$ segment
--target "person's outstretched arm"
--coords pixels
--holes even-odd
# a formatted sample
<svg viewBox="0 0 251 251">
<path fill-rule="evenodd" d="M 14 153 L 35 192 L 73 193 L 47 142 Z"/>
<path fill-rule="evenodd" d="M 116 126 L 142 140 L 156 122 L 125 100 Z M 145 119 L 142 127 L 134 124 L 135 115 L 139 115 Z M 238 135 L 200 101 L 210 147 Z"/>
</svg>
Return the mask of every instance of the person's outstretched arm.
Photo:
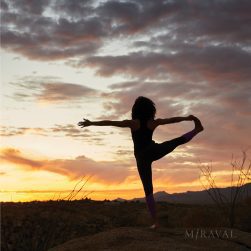
<svg viewBox="0 0 251 251">
<path fill-rule="evenodd" d="M 109 120 L 96 121 L 92 121 L 85 119 L 83 120 L 85 121 L 80 121 L 78 124 L 79 126 L 83 128 L 83 127 L 92 126 L 108 126 L 125 127 L 132 127 L 133 122 L 132 121 L 132 120 L 113 121 Z"/>
<path fill-rule="evenodd" d="M 167 124 L 176 123 L 184 121 L 189 121 L 193 120 L 194 116 L 192 115 L 188 115 L 190 116 L 182 117 L 176 117 L 161 119 L 162 118 L 156 119 L 157 126 L 159 125 L 163 125 Z"/>
</svg>

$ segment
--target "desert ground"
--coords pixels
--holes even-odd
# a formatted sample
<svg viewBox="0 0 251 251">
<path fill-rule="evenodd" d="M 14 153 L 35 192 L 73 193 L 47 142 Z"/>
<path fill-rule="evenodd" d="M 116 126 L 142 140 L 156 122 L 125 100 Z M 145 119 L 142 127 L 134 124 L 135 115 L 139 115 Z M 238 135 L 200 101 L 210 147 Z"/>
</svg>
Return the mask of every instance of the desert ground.
<svg viewBox="0 0 251 251">
<path fill-rule="evenodd" d="M 54 251 L 101 250 L 251 250 L 251 199 L 247 200 L 238 205 L 236 212 L 236 219 L 234 227 L 230 227 L 227 219 L 215 205 L 200 205 L 196 204 L 190 205 L 177 203 L 157 202 L 157 209 L 161 225 L 159 229 L 155 230 L 150 229 L 151 220 L 144 202 L 134 201 L 96 201 L 88 199 L 70 201 L 22 202 L 17 203 L 11 202 L 1 203 L 1 251 L 43 251 L 47 250 Z"/>
</svg>

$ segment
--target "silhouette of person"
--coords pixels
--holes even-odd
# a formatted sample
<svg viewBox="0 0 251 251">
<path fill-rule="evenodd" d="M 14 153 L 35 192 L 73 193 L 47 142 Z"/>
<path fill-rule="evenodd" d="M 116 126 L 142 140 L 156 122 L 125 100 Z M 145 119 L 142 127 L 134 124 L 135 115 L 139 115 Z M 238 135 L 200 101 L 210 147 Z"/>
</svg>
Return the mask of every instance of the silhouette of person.
<svg viewBox="0 0 251 251">
<path fill-rule="evenodd" d="M 77 124 L 82 127 L 97 125 L 95 126 L 108 126 L 127 127 L 131 129 L 131 134 L 134 145 L 134 155 L 136 160 L 138 172 L 142 182 L 144 190 L 146 203 L 150 214 L 153 220 L 153 224 L 150 228 L 154 229 L 158 227 L 159 224 L 156 212 L 155 202 L 153 194 L 152 173 L 152 162 L 158 160 L 174 150 L 178 146 L 188 142 L 196 135 L 204 129 L 199 119 L 192 115 L 184 117 L 161 118 L 155 119 L 156 110 L 154 102 L 147 97 L 139 96 L 135 101 L 134 106 L 133 104 L 131 115 L 132 119 L 117 121 L 104 120 L 102 121 L 92 121 L 85 119 Z M 154 131 L 158 126 L 167 124 L 176 123 L 183 121 L 191 121 L 194 120 L 195 128 L 181 136 L 161 143 L 157 143 L 151 139 Z"/>
</svg>

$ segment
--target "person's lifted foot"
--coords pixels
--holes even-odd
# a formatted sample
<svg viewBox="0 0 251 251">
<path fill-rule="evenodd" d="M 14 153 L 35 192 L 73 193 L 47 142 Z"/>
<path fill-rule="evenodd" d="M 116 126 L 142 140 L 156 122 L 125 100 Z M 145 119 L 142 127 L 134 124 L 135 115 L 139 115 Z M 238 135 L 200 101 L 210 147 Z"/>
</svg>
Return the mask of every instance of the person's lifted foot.
<svg viewBox="0 0 251 251">
<path fill-rule="evenodd" d="M 199 132 L 203 131 L 204 129 L 204 128 L 201 123 L 201 122 L 197 117 L 193 116 L 193 118 L 195 125 L 195 129 Z"/>
</svg>

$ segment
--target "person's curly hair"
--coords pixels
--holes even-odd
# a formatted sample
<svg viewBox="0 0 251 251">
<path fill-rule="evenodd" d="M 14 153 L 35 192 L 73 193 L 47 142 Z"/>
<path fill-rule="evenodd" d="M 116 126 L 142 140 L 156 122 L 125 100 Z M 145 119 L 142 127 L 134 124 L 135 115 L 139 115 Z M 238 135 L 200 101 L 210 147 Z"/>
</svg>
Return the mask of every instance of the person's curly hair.
<svg viewBox="0 0 251 251">
<path fill-rule="evenodd" d="M 147 120 L 156 118 L 155 117 L 156 111 L 155 104 L 153 101 L 148 98 L 141 96 L 139 96 L 135 101 L 135 102 L 132 108 L 132 114 L 131 112 L 132 119 Z"/>
</svg>

